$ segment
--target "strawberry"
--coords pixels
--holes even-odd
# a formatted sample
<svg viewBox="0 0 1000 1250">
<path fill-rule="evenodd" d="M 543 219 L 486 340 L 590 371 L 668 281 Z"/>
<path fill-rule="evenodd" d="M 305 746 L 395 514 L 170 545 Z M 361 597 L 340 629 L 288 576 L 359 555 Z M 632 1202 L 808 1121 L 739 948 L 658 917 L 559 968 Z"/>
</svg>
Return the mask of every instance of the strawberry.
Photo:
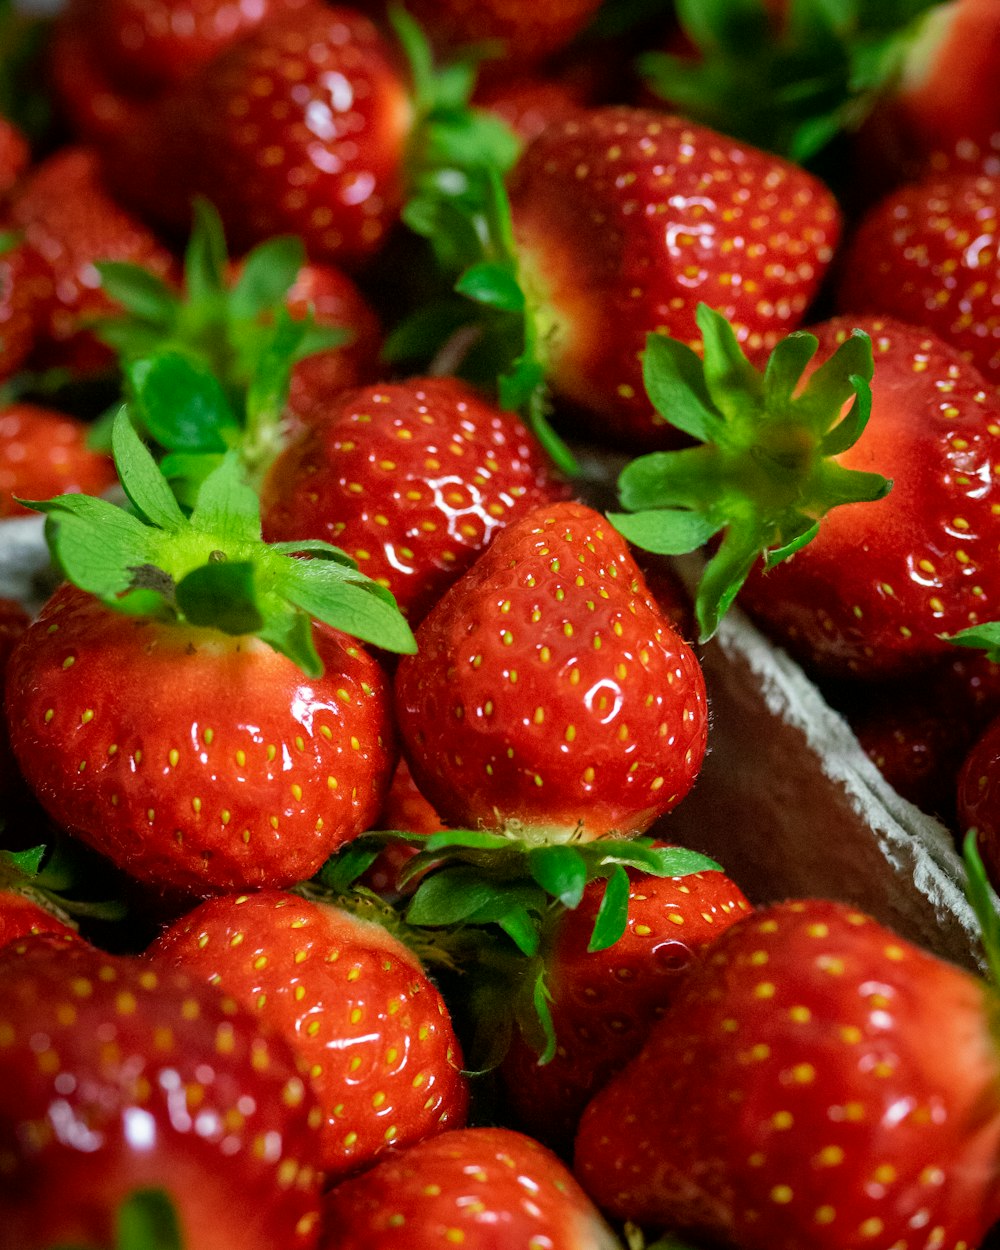
<svg viewBox="0 0 1000 1250">
<path fill-rule="evenodd" d="M 34 167 L 10 201 L 10 223 L 22 232 L 25 245 L 42 264 L 50 282 L 47 302 L 35 314 L 40 317 L 32 363 L 40 368 L 58 365 L 83 372 L 107 368 L 112 361 L 107 349 L 98 343 L 85 322 L 111 310 L 111 304 L 101 290 L 96 261 L 131 261 L 165 278 L 174 274 L 174 259 L 149 229 L 112 199 L 100 178 L 96 154 L 87 148 L 71 147 L 58 151 Z"/>
<path fill-rule="evenodd" d="M 6 685 L 6 669 L 12 650 L 30 625 L 30 617 L 22 605 L 13 599 L 0 598 L 0 697 Z M 0 716 L 0 797 L 7 805 L 23 796 L 24 785 L 12 751 L 5 721 Z"/>
<path fill-rule="evenodd" d="M 556 394 L 578 406 L 600 438 L 624 445 L 662 446 L 671 434 L 643 391 L 640 358 L 647 334 L 657 329 L 686 342 L 695 339 L 695 304 L 706 299 L 736 324 L 738 338 L 754 351 L 769 347 L 801 321 L 818 289 L 839 237 L 839 212 L 831 195 L 817 180 L 796 167 L 673 115 L 623 107 L 593 108 L 543 131 L 525 150 L 510 176 L 509 190 L 517 268 L 533 324 L 529 332 L 546 378 Z"/>
<path fill-rule="evenodd" d="M 468 1250 L 490 1250 L 518 1246 L 550 1250 L 618 1250 L 620 1244 L 561 1161 L 531 1138 L 499 1126 L 454 1130 L 385 1159 L 359 1177 L 342 1182 L 326 1197 L 321 1245 L 325 1250 L 428 1250 L 442 1244 L 460 1244 Z"/>
<path fill-rule="evenodd" d="M 848 904 L 802 899 L 770 907 L 731 926 L 693 970 L 637 1058 L 589 1103 L 576 1141 L 574 1170 L 586 1190 L 606 1212 L 644 1224 L 686 1231 L 750 1250 L 849 1250 L 869 1246 L 978 1246 L 1000 1211 L 994 1180 L 1000 1135 L 993 991 L 973 975 L 924 952 Z"/>
<path fill-rule="evenodd" d="M 105 1247 L 111 1240 L 116 1210 L 133 1190 L 154 1187 L 172 1196 L 185 1250 L 271 1250 L 277 1245 L 303 1250 L 316 1245 L 319 1209 L 316 1104 L 285 1039 L 266 1030 L 254 1014 L 199 979 L 132 959 L 111 957 L 81 942 L 54 944 L 43 936 L 6 947 L 0 957 L 0 1193 L 2 1250 L 45 1250 L 56 1243 Z"/>
<path fill-rule="evenodd" d="M 53 293 L 53 280 L 47 265 L 40 255 L 20 241 L 15 232 L 0 235 L 0 381 L 10 378 L 24 366 L 45 324 Z"/>
<path fill-rule="evenodd" d="M 505 829 L 537 842 L 636 835 L 682 800 L 696 778 L 705 749 L 707 721 L 704 682 L 696 657 L 657 608 L 627 547 L 604 518 L 584 505 L 566 502 L 544 506 L 502 531 L 481 558 L 443 597 L 418 628 L 418 654 L 401 662 L 396 675 L 396 708 L 404 746 L 417 785 L 450 825 L 460 828 Z"/>
<path fill-rule="evenodd" d="M 13 748 L 25 777 L 52 817 L 133 875 L 174 890 L 202 893 L 291 884 L 312 875 L 335 847 L 367 828 L 380 807 L 395 760 L 387 681 L 378 663 L 339 628 L 392 648 L 412 646 L 412 635 L 388 595 L 356 572 L 343 554 L 320 543 L 302 544 L 313 558 L 306 561 L 259 543 L 259 507 L 231 452 L 204 481 L 189 519 L 184 516 L 123 411 L 113 426 L 116 462 L 138 517 L 83 495 L 63 496 L 38 506 L 49 514 L 55 557 L 77 584 L 58 590 L 16 648 L 8 667 L 7 710 Z M 179 364 L 163 391 L 175 404 L 193 379 Z M 312 632 L 310 616 L 326 621 Z"/>
<path fill-rule="evenodd" d="M 30 149 L 26 138 L 17 126 L 0 116 L 0 199 L 6 197 L 28 166 L 30 157 Z"/>
<path fill-rule="evenodd" d="M 28 936 L 44 935 L 72 942 L 78 940 L 76 931 L 38 901 L 24 893 L 11 889 L 0 889 L 0 950 Z"/>
<path fill-rule="evenodd" d="M 502 530 L 545 502 L 566 497 L 568 486 L 550 467 L 540 446 L 518 418 L 499 409 L 453 378 L 417 378 L 396 383 L 364 387 L 330 399 L 321 420 L 316 419 L 273 463 L 262 489 L 264 535 L 270 542 L 321 537 L 344 548 L 367 574 L 389 588 L 411 621 L 417 622 Z"/>
<path fill-rule="evenodd" d="M 169 964 L 215 984 L 248 1007 L 299 1051 L 324 1114 L 319 1157 L 328 1181 L 365 1169 L 383 1154 L 464 1123 L 468 1097 L 459 1045 L 440 994 L 408 948 L 376 921 L 332 905 L 272 890 L 209 900 L 168 928 L 147 952 L 157 965 Z"/>
<path fill-rule="evenodd" d="M 99 495 L 118 480 L 110 457 L 89 448 L 87 441 L 89 426 L 79 418 L 31 403 L 20 402 L 0 406 L 0 518 L 29 514 L 29 510 L 15 498 L 37 499 L 60 493 L 82 492 Z"/>
<path fill-rule="evenodd" d="M 524 143 L 528 143 L 549 125 L 560 123 L 573 116 L 586 102 L 583 86 L 560 78 L 527 75 L 519 77 L 491 80 L 479 87 L 474 98 L 476 103 L 499 116 Z"/>
<path fill-rule="evenodd" d="M 836 296 L 839 309 L 846 314 L 876 313 L 926 327 L 967 356 L 994 385 L 1000 380 L 1000 323 L 996 314 L 1000 295 L 1000 232 L 997 206 L 1000 195 L 1000 176 L 952 173 L 900 188 L 864 214 L 840 259 L 840 278 Z"/>
<path fill-rule="evenodd" d="M 314 2 L 274 16 L 232 43 L 159 100 L 143 127 L 127 131 L 107 160 L 107 172 L 117 192 L 153 218 L 176 230 L 186 228 L 191 197 L 198 192 L 216 204 L 235 247 L 241 251 L 272 235 L 288 232 L 300 235 L 311 258 L 356 266 L 375 253 L 397 216 L 403 194 L 402 157 L 412 123 L 412 109 L 392 44 L 369 21 L 353 9 Z M 147 168 L 150 148 L 160 153 L 151 177 L 135 179 L 136 162 Z"/>
<path fill-rule="evenodd" d="M 569 1152 L 582 1110 L 595 1092 L 639 1052 L 654 1022 L 664 1013 L 687 972 L 720 933 L 751 909 L 740 888 L 720 871 L 694 872 L 682 877 L 660 877 L 630 869 L 629 874 L 627 928 L 612 945 L 594 949 L 594 934 L 604 896 L 599 882 L 589 883 L 577 908 L 554 908 L 543 935 L 542 956 L 555 1044 L 554 1053 L 540 1057 L 524 1033 L 515 1034 L 501 1069 L 507 1103 L 520 1127 L 561 1152 Z"/>
</svg>

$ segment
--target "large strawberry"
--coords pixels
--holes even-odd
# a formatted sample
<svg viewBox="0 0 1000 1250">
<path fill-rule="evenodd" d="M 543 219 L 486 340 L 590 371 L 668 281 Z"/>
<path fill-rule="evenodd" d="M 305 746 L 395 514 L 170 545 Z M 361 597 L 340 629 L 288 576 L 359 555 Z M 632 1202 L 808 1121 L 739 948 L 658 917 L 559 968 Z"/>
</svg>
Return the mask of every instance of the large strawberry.
<svg viewBox="0 0 1000 1250">
<path fill-rule="evenodd" d="M 674 115 L 622 107 L 590 109 L 543 131 L 526 149 L 511 174 L 509 189 L 517 272 L 528 304 L 529 342 L 552 389 L 581 408 L 601 438 L 636 445 L 664 445 L 671 434 L 643 391 L 640 357 L 647 334 L 658 329 L 686 342 L 696 339 L 695 306 L 703 300 L 725 312 L 750 350 L 767 349 L 801 322 L 826 272 L 839 236 L 839 211 L 828 189 L 801 169 Z M 492 287 L 478 294 L 494 300 Z"/>
<path fill-rule="evenodd" d="M 169 963 L 215 984 L 257 1013 L 269 1027 L 284 1034 L 301 1056 L 324 1114 L 319 1157 L 330 1181 L 364 1169 L 381 1155 L 464 1123 L 468 1098 L 460 1048 L 442 997 L 410 950 L 379 923 L 331 904 L 265 890 L 254 894 L 208 900 L 166 930 L 148 951 L 157 964 Z"/>
<path fill-rule="evenodd" d="M 656 876 L 631 868 L 627 901 L 628 917 L 624 933 L 608 946 L 599 939 L 604 891 L 600 882 L 590 882 L 576 908 L 552 907 L 544 924 L 541 952 L 554 1046 L 540 1055 L 531 1030 L 515 1033 L 501 1069 L 508 1104 L 519 1126 L 561 1152 L 570 1150 L 580 1115 L 592 1095 L 638 1053 L 655 1021 L 665 1012 L 687 972 L 724 930 L 751 909 L 740 888 L 721 871 L 693 872 L 682 877 Z"/>
<path fill-rule="evenodd" d="M 321 1245 L 325 1250 L 430 1250 L 443 1244 L 464 1246 L 466 1250 L 499 1250 L 514 1246 L 543 1250 L 619 1250 L 619 1242 L 561 1161 L 533 1139 L 503 1127 L 481 1127 L 457 1130 L 426 1141 L 381 1162 L 361 1176 L 336 1185 L 325 1201 Z"/>
<path fill-rule="evenodd" d="M 537 842 L 638 834 L 680 801 L 694 783 L 705 750 L 707 722 L 704 682 L 697 659 L 656 606 L 624 541 L 604 518 L 584 505 L 568 502 L 542 507 L 505 530 L 423 621 L 418 632 L 419 653 L 399 664 L 395 703 L 407 755 L 417 784 L 450 825 L 505 830 Z"/>
<path fill-rule="evenodd" d="M 837 303 L 842 313 L 855 315 L 868 313 L 894 317 L 929 329 L 971 359 L 995 385 L 1000 379 L 1000 325 L 996 311 L 1000 296 L 1000 227 L 998 223 L 1000 175 L 976 175 L 954 172 L 900 188 L 864 214 L 840 258 Z"/>
<path fill-rule="evenodd" d="M 344 548 L 367 574 L 389 588 L 412 621 L 418 621 L 502 530 L 544 503 L 567 497 L 568 486 L 550 466 L 542 447 L 517 417 L 498 408 L 468 386 L 453 378 L 419 378 L 353 390 L 330 400 L 324 412 L 274 461 L 263 487 L 263 533 L 271 542 L 321 537 Z"/>
<path fill-rule="evenodd" d="M 58 1243 L 100 1248 L 111 1243 L 117 1208 L 137 1188 L 168 1191 L 174 1203 L 185 1250 L 306 1250 L 316 1244 L 319 1223 L 318 1110 L 287 1041 L 265 1029 L 253 1013 L 194 977 L 131 959 L 111 957 L 81 942 L 66 943 L 33 936 L 0 953 L 0 1189 L 0 1249 L 45 1250 Z"/>
<path fill-rule="evenodd" d="M 1000 1133 L 994 991 L 975 977 L 926 953 L 849 905 L 812 899 L 775 905 L 728 928 L 688 979 L 638 1057 L 591 1102 L 576 1141 L 575 1170 L 585 1188 L 608 1213 L 648 1225 L 688 1231 L 750 1250 L 859 1250 L 863 1247 L 978 1246 L 1000 1211 L 995 1182 Z"/>
<path fill-rule="evenodd" d="M 47 502 L 56 557 L 78 585 L 59 590 L 17 648 L 8 668 L 8 713 L 12 742 L 24 775 L 52 816 L 132 873 L 158 884 L 207 893 L 265 885 L 288 885 L 311 875 L 336 846 L 365 829 L 379 810 L 395 759 L 386 679 L 378 663 L 339 628 L 394 649 L 412 646 L 412 635 L 388 594 L 360 575 L 343 554 L 321 543 L 291 544 L 317 558 L 302 560 L 259 543 L 259 507 L 231 452 L 204 482 L 188 520 L 122 413 L 115 423 L 115 449 L 122 481 L 138 516 L 80 494 Z M 310 627 L 311 616 L 338 628 Z"/>
</svg>

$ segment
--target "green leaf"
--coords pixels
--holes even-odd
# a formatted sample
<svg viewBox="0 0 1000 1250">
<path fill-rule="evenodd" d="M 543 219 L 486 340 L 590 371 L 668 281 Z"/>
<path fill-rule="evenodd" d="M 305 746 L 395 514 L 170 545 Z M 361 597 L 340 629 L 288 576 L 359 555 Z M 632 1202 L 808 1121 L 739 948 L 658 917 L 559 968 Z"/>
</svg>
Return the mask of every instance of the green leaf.
<svg viewBox="0 0 1000 1250">
<path fill-rule="evenodd" d="M 945 636 L 945 640 L 954 645 L 972 649 L 981 649 L 986 652 L 988 658 L 994 662 L 1000 662 L 1000 621 L 986 622 L 961 630 L 950 636 Z"/>
<path fill-rule="evenodd" d="M 187 295 L 190 302 L 212 301 L 224 291 L 228 258 L 224 229 L 220 216 L 212 203 L 200 195 L 194 201 L 194 221 L 184 259 L 184 276 Z"/>
<path fill-rule="evenodd" d="M 506 265 L 485 261 L 469 267 L 456 282 L 455 288 L 458 293 L 478 302 L 503 311 L 522 313 L 526 306 L 525 296 L 515 273 Z"/>
<path fill-rule="evenodd" d="M 824 455 L 831 456 L 837 455 L 853 446 L 863 432 L 871 415 L 872 401 L 871 389 L 868 381 L 857 375 L 852 375 L 851 380 L 855 387 L 856 397 L 848 412 L 839 423 L 823 437 L 820 447 Z"/>
<path fill-rule="evenodd" d="M 966 880 L 965 887 L 967 898 L 979 924 L 983 948 L 987 961 L 993 986 L 1000 987 L 1000 919 L 997 896 L 989 882 L 977 845 L 977 830 L 971 829 L 965 833 L 962 845 L 963 855 L 966 868 Z"/>
<path fill-rule="evenodd" d="M 498 918 L 498 924 L 512 940 L 523 955 L 530 957 L 536 956 L 540 946 L 540 937 L 537 925 L 528 910 L 522 907 L 513 907 Z"/>
<path fill-rule="evenodd" d="M 568 908 L 573 909 L 580 904 L 587 881 L 586 863 L 574 847 L 563 845 L 531 848 L 528 855 L 528 865 L 533 878 L 541 888 Z"/>
<path fill-rule="evenodd" d="M 210 626 L 232 635 L 258 634 L 264 625 L 264 617 L 258 603 L 253 564 L 248 562 L 218 561 L 194 569 L 177 583 L 176 598 L 178 606 L 189 624 L 201 626 Z"/>
<path fill-rule="evenodd" d="M 734 527 L 727 532 L 718 550 L 707 565 L 698 588 L 695 601 L 696 615 L 699 625 L 699 639 L 703 644 L 713 637 L 722 618 L 731 606 L 750 571 L 762 553 L 756 535 Z"/>
<path fill-rule="evenodd" d="M 496 887 L 483 879 L 476 868 L 463 865 L 444 869 L 424 879 L 417 888 L 406 910 L 406 921 L 412 925 L 446 926 L 465 921 L 479 909 L 488 905 L 493 898 Z"/>
<path fill-rule="evenodd" d="M 684 554 L 699 549 L 723 528 L 723 522 L 691 511 L 665 508 L 635 513 L 608 513 L 608 519 L 623 536 L 636 546 L 655 554 L 670 555 Z"/>
<path fill-rule="evenodd" d="M 767 409 L 775 414 L 787 411 L 805 370 L 817 351 L 818 341 L 815 335 L 797 330 L 780 341 L 771 352 L 765 369 L 764 380 L 764 398 Z"/>
<path fill-rule="evenodd" d="M 741 415 L 748 403 L 759 405 L 763 394 L 763 378 L 747 359 L 739 343 L 733 328 L 722 314 L 702 303 L 697 307 L 696 320 L 702 334 L 704 347 L 704 379 L 707 390 L 715 409 L 728 418 Z"/>
<path fill-rule="evenodd" d="M 434 853 L 461 848 L 485 850 L 506 850 L 510 848 L 512 840 L 501 834 L 494 834 L 477 830 L 443 830 L 429 835 L 426 845 L 427 850 Z"/>
<path fill-rule="evenodd" d="M 120 1208 L 117 1219 L 117 1250 L 184 1250 L 180 1227 L 172 1200 L 164 1191 L 157 1189 L 144 1189 L 134 1192 Z"/>
<path fill-rule="evenodd" d="M 643 375 L 646 392 L 657 411 L 672 426 L 703 442 L 715 438 L 721 425 L 721 418 L 712 401 L 705 383 L 702 358 L 685 344 L 662 334 L 652 333 L 647 336 L 643 360 Z"/>
<path fill-rule="evenodd" d="M 541 915 L 548 903 L 545 893 L 533 884 L 516 880 L 512 882 L 491 882 L 487 897 L 463 917 L 467 923 L 479 925 L 498 924 L 503 927 L 505 919 L 516 917 L 510 922 L 517 925 L 516 916 L 532 914 Z M 477 872 L 477 866 L 473 865 L 473 870 Z"/>
<path fill-rule="evenodd" d="M 375 863 L 382 851 L 384 842 L 362 836 L 344 846 L 324 863 L 315 878 L 321 886 L 337 894 L 347 893 L 356 882 Z"/>
<path fill-rule="evenodd" d="M 192 529 L 219 536 L 221 541 L 250 542 L 261 538 L 260 498 L 248 483 L 238 454 L 230 451 L 201 483 L 189 522 Z"/>
<path fill-rule="evenodd" d="M 98 261 L 95 266 L 101 278 L 102 287 L 111 300 L 121 305 L 131 314 L 150 324 L 150 328 L 157 328 L 161 335 L 173 325 L 176 317 L 179 300 L 177 293 L 159 276 L 137 265 L 114 261 Z"/>
<path fill-rule="evenodd" d="M 175 532 L 184 525 L 184 516 L 165 478 L 158 468 L 151 454 L 134 429 L 127 410 L 124 406 L 118 411 L 112 426 L 112 449 L 121 484 L 130 502 L 142 518 L 166 531 Z"/>
<path fill-rule="evenodd" d="M 708 871 L 721 871 L 720 865 L 710 857 L 683 847 L 673 846 L 654 847 L 647 839 L 618 842 L 614 847 L 608 847 L 608 855 L 613 857 L 614 861 L 632 866 L 661 877 L 678 877 Z"/>
<path fill-rule="evenodd" d="M 228 303 L 230 314 L 237 319 L 253 321 L 281 306 L 306 261 L 304 244 L 299 236 L 278 236 L 259 244 L 244 259 L 238 280 L 229 292 Z"/>
<path fill-rule="evenodd" d="M 551 995 L 546 985 L 544 964 L 538 972 L 533 984 L 532 1003 L 537 1024 L 541 1032 L 542 1045 L 538 1053 L 540 1064 L 550 1063 L 556 1054 L 557 1039 L 550 1009 Z"/>
<path fill-rule="evenodd" d="M 608 877 L 607 883 L 588 945 L 588 951 L 592 952 L 606 949 L 615 944 L 625 932 L 627 925 L 630 884 L 627 870 L 621 865 L 616 863 Z"/>
<path fill-rule="evenodd" d="M 199 453 L 220 453 L 227 449 L 226 432 L 238 430 L 238 423 L 221 382 L 207 363 L 168 346 L 154 354 L 129 363 L 125 367 L 131 409 L 142 427 L 161 445 L 173 451 Z"/>
<path fill-rule="evenodd" d="M 859 380 L 870 383 L 874 375 L 874 364 L 871 340 L 864 331 L 854 330 L 849 338 L 844 341 L 830 357 L 813 372 L 803 393 L 796 402 L 796 410 L 812 415 L 818 433 L 825 433 L 836 421 L 844 404 L 858 396 Z"/>
<path fill-rule="evenodd" d="M 290 559 L 277 588 L 288 601 L 314 617 L 363 641 L 395 653 L 414 653 L 416 644 L 411 628 L 390 594 L 371 580 L 329 561 Z"/>
<path fill-rule="evenodd" d="M 311 622 L 306 615 L 293 609 L 281 611 L 270 605 L 256 636 L 289 659 L 307 676 L 314 678 L 322 676 L 324 667 L 316 649 Z"/>
</svg>

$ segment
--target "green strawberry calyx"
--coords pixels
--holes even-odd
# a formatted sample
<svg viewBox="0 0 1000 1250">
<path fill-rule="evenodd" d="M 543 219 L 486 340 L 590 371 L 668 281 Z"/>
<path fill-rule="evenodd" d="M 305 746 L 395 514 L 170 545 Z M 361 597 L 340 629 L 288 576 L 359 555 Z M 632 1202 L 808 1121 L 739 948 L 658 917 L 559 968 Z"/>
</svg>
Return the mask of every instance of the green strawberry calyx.
<svg viewBox="0 0 1000 1250">
<path fill-rule="evenodd" d="M 652 91 L 688 117 L 802 164 L 812 161 L 842 132 L 856 131 L 881 98 L 892 91 L 904 72 L 910 52 L 918 46 L 939 0 L 789 0 L 781 17 L 763 0 L 677 0 L 676 17 L 693 53 L 646 52 L 638 59 L 638 69 Z"/>
<path fill-rule="evenodd" d="M 104 889 L 107 883 L 88 883 L 81 859 L 79 846 L 67 838 L 56 835 L 50 842 L 18 850 L 0 850 L 0 889 L 22 895 L 68 926 L 76 928 L 78 920 L 87 919 L 117 921 L 125 916 L 126 906 L 119 900 L 105 898 L 93 899 L 86 897 L 92 887 Z"/>
<path fill-rule="evenodd" d="M 388 842 L 404 840 L 418 850 L 400 874 L 400 889 L 417 882 L 412 894 L 399 905 L 409 934 L 439 932 L 438 942 L 418 947 L 411 936 L 402 938 L 426 959 L 475 973 L 465 986 L 475 999 L 469 1008 L 472 1020 L 483 1022 L 483 1036 L 471 1047 L 480 1068 L 491 1068 L 501 1059 L 510 1035 L 495 1026 L 502 1017 L 514 1020 L 544 1063 L 555 1055 L 556 1039 L 549 1006 L 544 949 L 545 935 L 561 913 L 578 907 L 590 882 L 603 881 L 603 891 L 588 944 L 592 953 L 610 948 L 622 937 L 627 927 L 630 884 L 628 868 L 663 878 L 721 869 L 718 863 L 702 854 L 681 847 L 657 845 L 651 838 L 608 839 L 543 846 L 480 830 L 449 830 L 427 835 L 384 830 L 361 835 L 320 869 L 316 882 L 336 892 L 349 891 Z"/>
<path fill-rule="evenodd" d="M 115 1244 L 108 1250 L 183 1250 L 184 1243 L 173 1200 L 163 1189 L 145 1188 L 133 1191 L 120 1206 L 115 1216 Z M 61 1245 L 50 1250 L 78 1250 L 77 1246 Z"/>
<path fill-rule="evenodd" d="M 312 634 L 313 618 L 363 641 L 397 653 L 416 650 L 413 634 L 390 592 L 359 572 L 356 563 L 336 547 L 318 540 L 272 544 L 262 542 L 259 498 L 247 481 L 237 451 L 226 451 L 200 485 L 190 516 L 184 513 L 161 469 L 134 429 L 127 408 L 121 408 L 114 419 L 112 445 L 121 484 L 131 508 L 83 494 L 62 495 L 46 501 L 22 501 L 46 516 L 46 533 L 53 560 L 69 581 L 119 611 L 214 628 L 231 635 L 254 635 L 292 660 L 310 677 L 323 672 Z"/>
<path fill-rule="evenodd" d="M 695 446 L 640 456 L 625 467 L 618 480 L 619 501 L 626 511 L 608 514 L 612 523 L 635 546 L 660 555 L 682 555 L 716 543 L 697 588 L 695 606 L 701 641 L 711 638 L 753 566 L 763 557 L 767 569 L 796 553 L 817 534 L 822 517 L 836 505 L 874 501 L 887 495 L 892 483 L 881 475 L 844 468 L 836 458 L 861 437 L 871 411 L 870 383 L 874 370 L 870 338 L 856 330 L 827 361 L 806 375 L 819 343 L 814 335 L 798 330 L 777 344 L 763 369 L 756 368 L 743 353 L 732 328 L 721 314 L 701 304 L 696 317 L 703 336 L 703 357 L 684 344 L 660 334 L 649 335 L 642 365 L 647 393 L 663 419 L 693 439 Z"/>
<path fill-rule="evenodd" d="M 184 257 L 184 278 L 182 291 L 138 265 L 104 260 L 96 265 L 106 294 L 124 310 L 98 320 L 94 332 L 119 356 L 133 413 L 141 430 L 174 457 L 171 465 L 181 479 L 190 472 L 197 481 L 197 456 L 214 454 L 230 446 L 237 447 L 250 475 L 259 478 L 285 443 L 284 410 L 291 370 L 299 360 L 347 341 L 348 331 L 316 326 L 311 318 L 292 319 L 284 301 L 307 260 L 302 240 L 294 236 L 277 236 L 250 250 L 235 272 L 229 260 L 221 218 L 211 203 L 200 197 L 194 202 L 194 223 Z M 187 390 L 192 391 L 197 377 L 202 391 L 196 415 L 191 406 L 166 402 L 151 410 L 147 404 L 149 360 L 186 361 L 188 368 Z"/>
<path fill-rule="evenodd" d="M 444 68 L 436 68 L 428 41 L 417 23 L 401 8 L 389 14 L 410 65 L 418 120 L 408 156 L 408 193 L 402 216 L 407 227 L 429 242 L 443 288 L 438 297 L 426 300 L 389 334 L 385 347 L 386 358 L 396 361 L 447 357 L 458 343 L 462 348 L 448 368 L 476 384 L 496 387 L 501 407 L 521 413 L 555 464 L 570 477 L 579 472 L 574 456 L 548 422 L 549 403 L 536 326 L 521 282 L 504 179 L 520 154 L 521 142 L 500 118 L 469 103 L 483 49 L 475 49 Z"/>
</svg>

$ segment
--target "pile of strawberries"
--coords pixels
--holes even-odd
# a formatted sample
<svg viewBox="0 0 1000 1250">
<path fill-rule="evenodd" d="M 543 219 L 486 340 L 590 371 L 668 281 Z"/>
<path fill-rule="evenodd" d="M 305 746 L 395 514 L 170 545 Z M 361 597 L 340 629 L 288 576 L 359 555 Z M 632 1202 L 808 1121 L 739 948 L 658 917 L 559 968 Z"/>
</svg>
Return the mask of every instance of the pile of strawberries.
<svg viewBox="0 0 1000 1250">
<path fill-rule="evenodd" d="M 329 4 L 322 0 L 70 0 L 48 19 L 0 4 L 0 523 L 40 514 L 50 555 L 43 605 L 0 604 L 0 796 L 0 1250 L 654 1250 L 975 1250 L 1000 1221 L 1000 923 L 993 888 L 1000 880 L 1000 17 L 997 0 L 580 0 Z M 950 824 L 964 852 L 988 978 L 945 964 L 844 900 L 749 900 L 715 861 L 671 844 L 670 823 L 712 746 L 711 699 L 698 656 L 735 600 L 815 677 L 897 789 Z M 695 551 L 703 573 L 689 598 L 670 560 Z"/>
</svg>

